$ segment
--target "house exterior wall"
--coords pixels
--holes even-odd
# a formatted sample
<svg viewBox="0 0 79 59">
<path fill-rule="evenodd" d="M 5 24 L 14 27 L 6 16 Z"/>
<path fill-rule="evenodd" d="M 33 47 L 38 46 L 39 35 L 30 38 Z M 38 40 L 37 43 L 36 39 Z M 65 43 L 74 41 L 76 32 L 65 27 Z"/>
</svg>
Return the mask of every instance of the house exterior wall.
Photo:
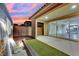
<svg viewBox="0 0 79 59">
<path fill-rule="evenodd" d="M 0 3 L 0 55 L 10 55 L 8 56 L 12 55 L 12 51 L 11 46 L 10 44 L 12 43 L 8 40 L 11 38 L 14 38 L 11 36 L 13 35 L 12 32 L 13 29 L 12 26 L 13 28 L 12 21 L 10 18 L 9 16 L 8 18 L 9 15 L 5 6 L 3 3 Z M 12 40 L 13 40 L 14 39 L 12 39 Z"/>
</svg>

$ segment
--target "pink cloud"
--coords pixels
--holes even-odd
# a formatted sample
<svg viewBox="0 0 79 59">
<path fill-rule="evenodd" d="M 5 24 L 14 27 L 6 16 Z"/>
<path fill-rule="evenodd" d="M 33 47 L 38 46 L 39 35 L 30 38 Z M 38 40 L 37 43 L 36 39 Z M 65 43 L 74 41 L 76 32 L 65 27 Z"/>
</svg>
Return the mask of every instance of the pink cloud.
<svg viewBox="0 0 79 59">
<path fill-rule="evenodd" d="M 32 11 L 34 8 L 38 6 L 38 3 L 30 3 L 31 5 L 32 6 L 27 9 L 20 9 L 19 11 L 17 10 L 13 10 L 13 7 L 15 3 L 9 3 L 6 5 L 9 12 L 9 13 L 16 12 L 26 12 L 24 11 L 28 12 Z"/>
<path fill-rule="evenodd" d="M 28 9 L 27 10 L 27 11 L 31 11 L 36 7 L 37 7 L 38 4 L 36 3 L 32 3 L 32 7 Z"/>
<path fill-rule="evenodd" d="M 6 6 L 8 10 L 10 13 L 13 12 L 12 7 L 13 9 L 14 3 L 8 3 Z"/>
</svg>

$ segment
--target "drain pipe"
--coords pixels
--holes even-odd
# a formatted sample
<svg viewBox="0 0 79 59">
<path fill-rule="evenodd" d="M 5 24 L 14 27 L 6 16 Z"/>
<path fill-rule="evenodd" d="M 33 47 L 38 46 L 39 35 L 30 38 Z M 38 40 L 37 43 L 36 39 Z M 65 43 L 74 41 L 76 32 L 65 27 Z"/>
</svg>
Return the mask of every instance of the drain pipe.
<svg viewBox="0 0 79 59">
<path fill-rule="evenodd" d="M 6 46 L 6 53 L 5 51 L 6 56 L 12 56 L 11 46 L 9 41 L 7 41 Z"/>
<path fill-rule="evenodd" d="M 6 56 L 12 56 L 13 49 L 16 44 L 14 40 L 12 39 L 14 38 L 9 38 L 7 39 L 6 48 Z"/>
<path fill-rule="evenodd" d="M 7 56 L 12 56 L 12 54 L 10 44 L 9 39 L 10 38 L 6 37 L 5 47 L 5 51 L 4 55 Z"/>
</svg>

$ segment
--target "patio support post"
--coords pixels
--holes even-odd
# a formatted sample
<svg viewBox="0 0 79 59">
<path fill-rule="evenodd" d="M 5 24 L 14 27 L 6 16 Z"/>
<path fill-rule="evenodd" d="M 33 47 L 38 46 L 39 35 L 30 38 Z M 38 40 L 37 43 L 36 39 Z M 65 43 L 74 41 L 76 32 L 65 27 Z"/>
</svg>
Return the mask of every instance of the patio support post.
<svg viewBox="0 0 79 59">
<path fill-rule="evenodd" d="M 44 25 L 44 35 L 47 36 L 48 34 L 48 22 L 45 22 Z"/>
<path fill-rule="evenodd" d="M 37 23 L 36 19 L 32 19 L 32 37 L 35 38 L 36 38 L 37 34 Z"/>
</svg>

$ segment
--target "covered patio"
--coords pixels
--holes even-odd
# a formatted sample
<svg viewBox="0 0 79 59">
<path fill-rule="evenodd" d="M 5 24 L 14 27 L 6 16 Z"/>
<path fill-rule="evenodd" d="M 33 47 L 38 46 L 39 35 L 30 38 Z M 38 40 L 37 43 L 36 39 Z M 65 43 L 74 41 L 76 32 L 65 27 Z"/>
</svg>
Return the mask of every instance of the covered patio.
<svg viewBox="0 0 79 59">
<path fill-rule="evenodd" d="M 59 50 L 64 52 L 70 55 L 79 55 L 79 51 L 78 53 L 79 47 L 79 39 L 78 35 L 79 33 L 78 33 L 79 31 L 77 26 L 79 26 L 78 23 L 77 24 L 79 17 L 78 19 L 79 15 L 79 11 L 78 11 L 79 9 L 77 9 L 79 6 L 79 5 L 75 4 L 76 5 L 72 4 L 60 4 L 54 8 L 50 7 L 52 4 L 48 4 L 49 7 L 45 7 L 42 9 L 41 9 L 39 13 L 37 13 L 31 17 L 32 21 L 32 29 L 33 27 L 32 33 L 32 37 L 37 39 L 44 43 L 48 44 L 48 45 L 56 48 L 59 49 Z M 43 13 L 45 12 L 44 9 L 48 10 L 45 8 L 49 8 L 49 10 L 47 13 Z M 55 3 L 54 7 L 56 5 Z M 75 26 L 76 30 L 74 28 Z M 74 8 L 72 7 L 75 6 Z M 39 25 L 40 22 L 40 27 Z M 65 13 L 64 11 L 65 9 Z"/>
</svg>

